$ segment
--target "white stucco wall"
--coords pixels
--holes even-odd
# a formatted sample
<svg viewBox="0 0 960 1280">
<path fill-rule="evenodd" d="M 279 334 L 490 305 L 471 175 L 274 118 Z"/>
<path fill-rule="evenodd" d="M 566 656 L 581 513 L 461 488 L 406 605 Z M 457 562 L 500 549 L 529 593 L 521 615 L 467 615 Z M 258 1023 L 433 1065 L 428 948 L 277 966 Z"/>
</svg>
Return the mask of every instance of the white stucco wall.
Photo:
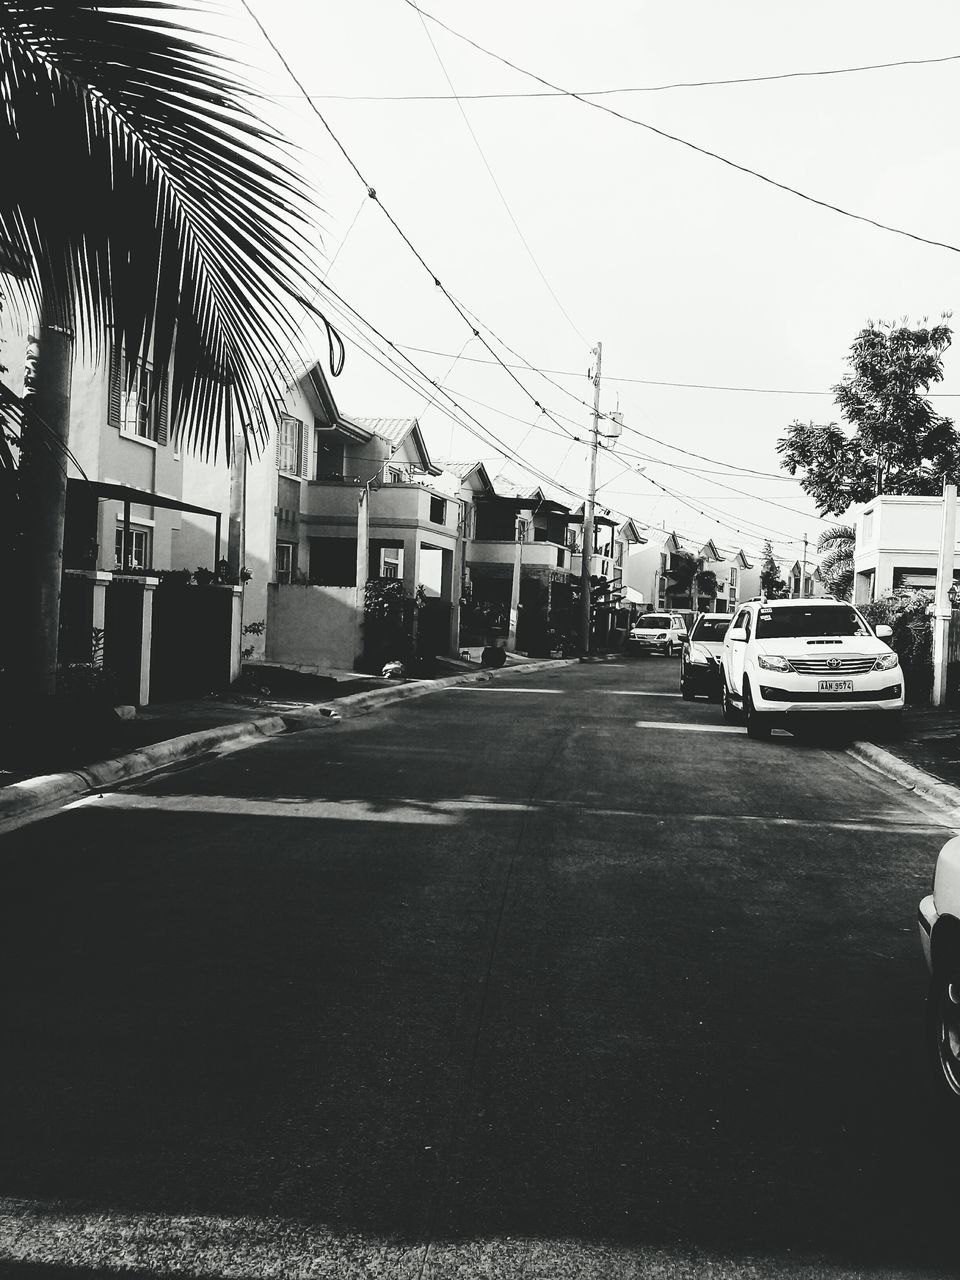
<svg viewBox="0 0 960 1280">
<path fill-rule="evenodd" d="M 352 670 L 361 650 L 360 612 L 357 603 L 357 589 L 351 588 L 270 584 L 268 588 L 266 660 L 321 672 L 328 669 Z"/>
</svg>

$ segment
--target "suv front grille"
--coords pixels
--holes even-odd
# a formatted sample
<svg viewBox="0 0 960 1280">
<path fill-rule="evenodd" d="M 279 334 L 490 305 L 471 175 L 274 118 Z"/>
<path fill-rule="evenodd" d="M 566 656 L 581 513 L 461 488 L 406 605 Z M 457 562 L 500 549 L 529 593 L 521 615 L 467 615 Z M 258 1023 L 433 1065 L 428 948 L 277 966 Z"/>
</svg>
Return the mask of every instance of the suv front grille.
<svg viewBox="0 0 960 1280">
<path fill-rule="evenodd" d="M 838 655 L 833 657 L 819 656 L 812 658 L 789 658 L 791 665 L 798 673 L 812 675 L 824 676 L 862 674 L 870 671 L 875 667 L 876 656 L 852 655 L 842 657 Z"/>
</svg>

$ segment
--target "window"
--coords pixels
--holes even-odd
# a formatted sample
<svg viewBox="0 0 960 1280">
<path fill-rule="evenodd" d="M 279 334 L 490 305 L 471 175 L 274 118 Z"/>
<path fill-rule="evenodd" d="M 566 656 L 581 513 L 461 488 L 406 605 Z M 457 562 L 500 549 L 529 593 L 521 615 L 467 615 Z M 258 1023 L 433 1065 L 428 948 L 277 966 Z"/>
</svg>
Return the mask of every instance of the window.
<svg viewBox="0 0 960 1280">
<path fill-rule="evenodd" d="M 402 547 L 382 547 L 380 553 L 380 577 L 395 579 L 402 577 L 403 551 Z"/>
<path fill-rule="evenodd" d="M 128 565 L 129 569 L 146 570 L 152 567 L 152 542 L 150 529 L 131 525 L 129 531 L 129 561 Z M 124 566 L 123 547 L 124 531 L 123 523 L 118 523 L 115 535 L 115 569 L 120 571 Z"/>
<path fill-rule="evenodd" d="M 870 636 L 870 630 L 853 608 L 846 605 L 829 605 L 815 604 L 808 607 L 778 608 L 774 606 L 761 606 L 758 619 L 757 634 L 758 639 L 806 637 L 835 637 Z"/>
<path fill-rule="evenodd" d="M 404 482 L 404 474 L 402 470 L 397 468 L 390 468 L 388 472 L 388 482 L 392 484 L 399 484 Z"/>
<path fill-rule="evenodd" d="M 294 544 L 285 542 L 277 542 L 276 547 L 276 582 L 282 584 L 291 584 L 294 570 Z"/>
<path fill-rule="evenodd" d="M 163 445 L 168 442 L 166 380 L 156 375 L 151 365 L 145 361 L 131 362 L 114 350 L 111 354 L 108 384 L 108 400 L 107 411 L 108 423 L 126 436 Z"/>
<path fill-rule="evenodd" d="M 696 623 L 691 634 L 691 639 L 703 641 L 721 641 L 730 625 L 730 619 L 722 619 L 701 617 Z"/>
<path fill-rule="evenodd" d="M 729 594 L 731 597 L 735 597 L 737 592 L 738 578 L 738 570 L 736 567 L 732 567 L 729 571 Z"/>
<path fill-rule="evenodd" d="M 622 567 L 624 555 L 624 544 L 619 541 L 616 544 L 615 561 L 616 567 Z"/>
<path fill-rule="evenodd" d="M 345 473 L 345 461 L 344 440 L 329 429 L 317 428 L 315 434 L 317 463 L 316 468 L 316 478 L 320 480 L 329 479 L 341 480 Z"/>
<path fill-rule="evenodd" d="M 446 500 L 440 497 L 433 496 L 430 500 L 430 521 L 441 525 L 445 524 L 446 518 Z"/>
<path fill-rule="evenodd" d="M 294 475 L 300 475 L 300 448 L 302 429 L 302 424 L 299 420 L 288 415 L 282 415 L 278 435 L 277 463 L 279 471 Z"/>
</svg>

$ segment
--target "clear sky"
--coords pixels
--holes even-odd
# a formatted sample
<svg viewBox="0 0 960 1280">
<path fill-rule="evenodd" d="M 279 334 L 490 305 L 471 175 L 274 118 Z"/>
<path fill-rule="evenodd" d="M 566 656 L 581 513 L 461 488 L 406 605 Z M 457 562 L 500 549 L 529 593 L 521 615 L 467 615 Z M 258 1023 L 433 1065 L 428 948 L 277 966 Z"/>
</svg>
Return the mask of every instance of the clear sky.
<svg viewBox="0 0 960 1280">
<path fill-rule="evenodd" d="M 423 390 L 375 363 L 385 345 L 329 312 L 348 343 L 347 364 L 333 391 L 346 414 L 419 417 L 433 458 L 482 458 L 491 475 L 532 488 L 541 475 L 582 496 L 586 483 L 590 348 L 603 341 L 602 409 L 621 409 L 628 430 L 600 460 L 600 502 L 639 521 L 754 551 L 768 534 L 783 561 L 800 555 L 800 540 L 825 528 L 796 482 L 780 473 L 774 444 L 791 420 L 835 421 L 829 387 L 841 377 L 850 343 L 868 319 L 937 318 L 957 303 L 960 253 L 923 244 L 828 211 L 654 133 L 563 96 L 469 98 L 471 94 L 530 94 L 543 88 L 452 36 L 403 0 L 248 0 L 369 185 L 447 289 L 501 339 L 558 384 L 518 370 L 526 395 L 475 338 L 388 221 L 249 22 L 238 22 L 246 56 L 266 67 L 284 128 L 304 146 L 327 219 L 320 253 L 331 265 L 327 283 L 538 474 L 531 474 L 450 419 Z M 959 60 L 753 83 L 624 92 L 593 99 L 828 203 L 930 239 L 960 246 Z M 481 6 L 426 0 L 423 8 L 478 43 L 563 88 L 584 91 L 768 76 L 960 55 L 960 7 L 955 0 L 808 0 L 801 5 L 762 0 L 689 0 L 682 4 L 606 0 L 587 6 L 564 0 L 488 0 Z M 940 410 L 960 413 L 960 350 L 947 357 Z M 785 394 L 664 386 L 658 382 L 769 389 Z M 451 95 L 451 84 L 461 99 L 408 100 L 410 95 Z M 677 452 L 671 445 L 718 460 L 722 466 Z M 517 360 L 483 330 L 505 361 Z M 539 416 L 534 398 L 560 422 Z"/>
</svg>

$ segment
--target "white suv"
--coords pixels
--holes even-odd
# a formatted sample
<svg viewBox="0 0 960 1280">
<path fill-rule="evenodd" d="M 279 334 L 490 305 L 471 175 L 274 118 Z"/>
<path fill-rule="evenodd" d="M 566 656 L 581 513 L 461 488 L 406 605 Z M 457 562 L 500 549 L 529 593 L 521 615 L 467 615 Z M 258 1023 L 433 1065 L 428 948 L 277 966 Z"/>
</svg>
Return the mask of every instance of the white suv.
<svg viewBox="0 0 960 1280">
<path fill-rule="evenodd" d="M 871 627 L 852 605 L 830 598 L 750 601 L 739 610 L 724 638 L 721 665 L 721 700 L 724 719 L 744 718 L 750 737 L 767 737 L 776 721 L 796 725 L 815 713 L 887 713 L 892 725 L 897 724 L 904 705 L 904 678 L 896 653 L 883 641 L 893 633 L 888 626 Z"/>
<path fill-rule="evenodd" d="M 674 613 L 655 613 L 641 616 L 630 630 L 629 637 L 632 644 L 640 651 L 656 650 L 671 658 L 680 650 L 687 637 L 687 626 L 682 616 Z"/>
</svg>

